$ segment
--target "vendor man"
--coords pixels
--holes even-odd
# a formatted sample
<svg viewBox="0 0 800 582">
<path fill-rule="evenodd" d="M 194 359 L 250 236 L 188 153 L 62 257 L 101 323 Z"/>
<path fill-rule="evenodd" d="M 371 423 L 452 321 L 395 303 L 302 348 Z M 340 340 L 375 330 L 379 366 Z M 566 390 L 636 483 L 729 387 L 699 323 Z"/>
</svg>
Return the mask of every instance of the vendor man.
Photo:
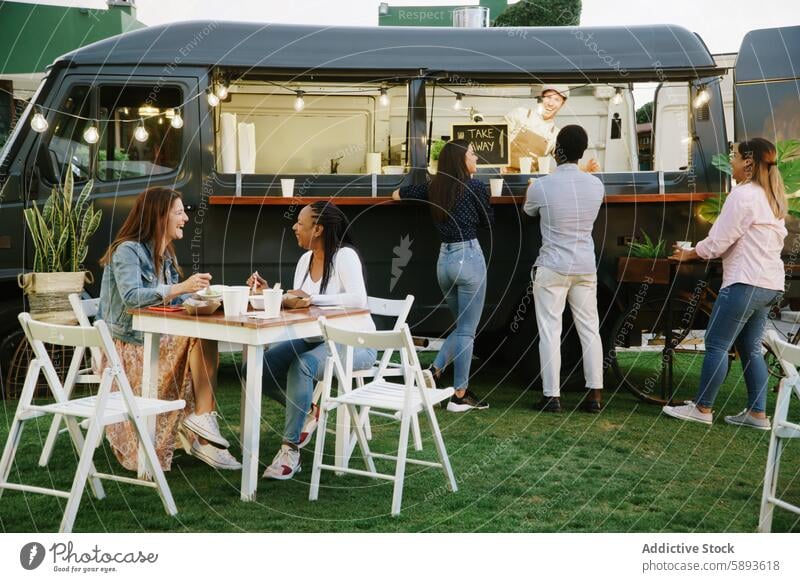
<svg viewBox="0 0 800 582">
<path fill-rule="evenodd" d="M 566 102 L 570 90 L 567 85 L 548 84 L 542 87 L 541 96 L 541 106 L 537 106 L 533 109 L 526 107 L 515 108 L 505 116 L 510 138 L 510 172 L 520 172 L 520 157 L 528 157 L 532 158 L 531 172 L 550 173 L 550 162 L 559 129 L 555 124 L 555 117 Z M 600 170 L 599 164 L 593 159 L 580 167 L 585 171 L 596 172 Z"/>
</svg>

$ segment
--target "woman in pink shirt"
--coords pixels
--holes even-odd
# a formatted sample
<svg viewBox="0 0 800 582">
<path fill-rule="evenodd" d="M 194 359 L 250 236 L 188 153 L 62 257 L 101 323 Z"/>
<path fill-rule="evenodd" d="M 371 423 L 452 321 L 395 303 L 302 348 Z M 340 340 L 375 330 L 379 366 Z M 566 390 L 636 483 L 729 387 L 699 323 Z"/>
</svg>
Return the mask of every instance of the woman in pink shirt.
<svg viewBox="0 0 800 582">
<path fill-rule="evenodd" d="M 740 356 L 748 393 L 748 407 L 737 415 L 725 416 L 726 423 L 765 430 L 770 430 L 770 422 L 765 413 L 768 373 L 761 351 L 761 342 L 769 310 L 784 290 L 784 265 L 780 255 L 787 232 L 783 221 L 787 213 L 787 201 L 783 182 L 776 163 L 777 153 L 773 144 L 762 138 L 755 138 L 739 144 L 732 159 L 733 178 L 739 183 L 729 194 L 718 218 L 705 239 L 699 242 L 694 250 L 676 249 L 673 258 L 680 260 L 723 258 L 723 281 L 719 296 L 713 308 L 705 338 L 706 351 L 697 395 L 694 401 L 680 406 L 664 406 L 663 411 L 671 417 L 712 425 L 712 406 L 727 372 L 728 353 L 734 342 Z"/>
</svg>

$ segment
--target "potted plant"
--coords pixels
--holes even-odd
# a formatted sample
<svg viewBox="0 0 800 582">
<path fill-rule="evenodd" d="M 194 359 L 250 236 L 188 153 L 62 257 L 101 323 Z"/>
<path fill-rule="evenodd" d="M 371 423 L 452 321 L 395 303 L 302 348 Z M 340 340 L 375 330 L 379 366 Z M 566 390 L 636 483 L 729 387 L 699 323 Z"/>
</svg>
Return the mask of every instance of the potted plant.
<svg viewBox="0 0 800 582">
<path fill-rule="evenodd" d="M 73 199 L 73 175 L 68 170 L 63 185 L 54 187 L 50 195 L 40 210 L 35 201 L 24 212 L 25 221 L 30 232 L 34 248 L 33 272 L 19 275 L 18 282 L 28 299 L 30 312 L 35 319 L 52 323 L 77 324 L 68 299 L 68 294 L 83 292 L 84 282 L 92 282 L 91 274 L 83 269 L 83 262 L 87 256 L 89 239 L 99 226 L 102 210 L 94 210 L 89 198 L 93 185 L 92 181 L 88 182 L 77 197 Z"/>
<path fill-rule="evenodd" d="M 430 161 L 428 168 L 428 172 L 431 174 L 436 174 L 438 167 L 438 160 L 441 152 L 444 146 L 447 142 L 441 139 L 435 141 L 431 144 Z"/>
<path fill-rule="evenodd" d="M 626 282 L 660 284 L 669 284 L 669 263 L 666 257 L 666 241 L 660 239 L 654 243 L 647 233 L 641 230 L 643 242 L 635 241 L 629 243 L 630 252 L 628 256 L 618 258 L 617 281 Z"/>
</svg>

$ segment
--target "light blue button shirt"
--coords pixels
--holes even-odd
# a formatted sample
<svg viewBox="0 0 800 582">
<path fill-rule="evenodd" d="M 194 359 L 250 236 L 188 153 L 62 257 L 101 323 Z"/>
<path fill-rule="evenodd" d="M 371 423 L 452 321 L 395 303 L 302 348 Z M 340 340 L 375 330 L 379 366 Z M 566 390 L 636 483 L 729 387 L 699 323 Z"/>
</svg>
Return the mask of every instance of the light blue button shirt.
<svg viewBox="0 0 800 582">
<path fill-rule="evenodd" d="M 544 267 L 565 275 L 591 274 L 597 271 L 592 232 L 604 195 L 603 184 L 598 178 L 580 170 L 576 164 L 562 164 L 550 175 L 537 179 L 527 190 L 524 212 L 529 215 L 541 217 L 542 246 L 534 266 Z"/>
</svg>

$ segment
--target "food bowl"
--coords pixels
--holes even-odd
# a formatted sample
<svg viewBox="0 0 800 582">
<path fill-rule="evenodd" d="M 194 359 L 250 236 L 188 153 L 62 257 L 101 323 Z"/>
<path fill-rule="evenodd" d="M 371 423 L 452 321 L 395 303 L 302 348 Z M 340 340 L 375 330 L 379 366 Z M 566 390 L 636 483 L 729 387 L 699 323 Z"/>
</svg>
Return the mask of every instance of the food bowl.
<svg viewBox="0 0 800 582">
<path fill-rule="evenodd" d="M 264 298 L 262 294 L 258 295 L 252 295 L 249 297 L 249 301 L 252 308 L 257 311 L 264 311 Z"/>
<path fill-rule="evenodd" d="M 217 311 L 217 309 L 222 305 L 221 301 L 215 299 L 205 300 L 188 299 L 182 304 L 185 309 L 187 314 L 192 315 L 210 315 Z"/>
<path fill-rule="evenodd" d="M 194 297 L 198 299 L 203 301 L 212 300 L 222 301 L 222 293 L 226 285 L 212 285 L 194 294 Z"/>
</svg>

